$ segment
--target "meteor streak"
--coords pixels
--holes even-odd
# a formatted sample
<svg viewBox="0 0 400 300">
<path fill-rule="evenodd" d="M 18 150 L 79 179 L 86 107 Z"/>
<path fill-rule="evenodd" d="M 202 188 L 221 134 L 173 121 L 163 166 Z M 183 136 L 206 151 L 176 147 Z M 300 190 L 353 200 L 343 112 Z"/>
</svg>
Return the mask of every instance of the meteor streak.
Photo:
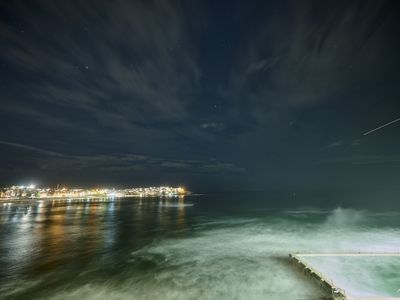
<svg viewBox="0 0 400 300">
<path fill-rule="evenodd" d="M 363 134 L 365 136 L 371 133 L 381 129 L 392 124 L 397 122 L 400 121 L 400 118 L 398 118 L 394 120 L 378 127 Z"/>
</svg>

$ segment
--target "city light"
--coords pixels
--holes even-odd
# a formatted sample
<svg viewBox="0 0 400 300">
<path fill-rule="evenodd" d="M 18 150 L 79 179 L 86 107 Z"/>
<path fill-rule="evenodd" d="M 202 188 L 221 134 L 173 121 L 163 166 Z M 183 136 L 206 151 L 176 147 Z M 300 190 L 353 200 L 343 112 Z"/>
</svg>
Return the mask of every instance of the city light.
<svg viewBox="0 0 400 300">
<path fill-rule="evenodd" d="M 27 186 L 23 185 L 0 188 L 0 199 L 29 199 L 62 198 L 70 199 L 73 198 L 89 198 L 110 197 L 114 198 L 131 197 L 174 197 L 186 195 L 187 191 L 182 187 L 159 186 L 153 187 L 137 187 L 121 189 L 109 188 L 81 189 L 83 188 L 68 188 L 64 187 L 62 188 L 36 187 L 33 183 Z"/>
</svg>

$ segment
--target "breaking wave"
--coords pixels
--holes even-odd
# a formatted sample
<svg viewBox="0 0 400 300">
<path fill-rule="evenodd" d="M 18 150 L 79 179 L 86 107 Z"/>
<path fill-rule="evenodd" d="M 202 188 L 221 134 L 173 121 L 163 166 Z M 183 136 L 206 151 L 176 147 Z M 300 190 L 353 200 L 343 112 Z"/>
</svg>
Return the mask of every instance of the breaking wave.
<svg viewBox="0 0 400 300">
<path fill-rule="evenodd" d="M 131 253 L 122 270 L 123 276 L 108 280 L 99 284 L 90 282 L 75 288 L 67 288 L 51 295 L 50 299 L 214 299 L 321 299 L 324 295 L 303 276 L 292 269 L 286 258 L 290 252 L 304 252 L 383 251 L 397 251 L 400 247 L 400 229 L 387 226 L 374 226 L 377 216 L 364 211 L 358 211 L 339 208 L 329 212 L 319 211 L 286 212 L 278 215 L 269 215 L 264 218 L 238 218 L 224 217 L 217 220 L 204 220 L 195 226 L 191 237 L 157 240 L 142 248 Z M 307 219 L 298 216 L 307 215 Z M 372 279 L 375 274 L 368 274 Z M 379 218 L 387 218 L 381 214 Z"/>
</svg>

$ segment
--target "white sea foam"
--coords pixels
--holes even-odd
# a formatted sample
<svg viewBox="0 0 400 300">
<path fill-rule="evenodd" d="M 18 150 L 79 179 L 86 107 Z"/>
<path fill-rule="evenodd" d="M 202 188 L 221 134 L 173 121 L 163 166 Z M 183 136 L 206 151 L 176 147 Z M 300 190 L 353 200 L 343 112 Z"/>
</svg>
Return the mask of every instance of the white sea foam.
<svg viewBox="0 0 400 300">
<path fill-rule="evenodd" d="M 397 290 L 400 285 L 400 257 L 378 256 L 365 257 L 355 256 L 335 256 L 321 257 L 314 256 L 302 258 L 311 265 L 325 275 L 325 277 L 332 281 L 338 286 L 346 291 L 346 294 L 355 297 L 372 297 L 376 298 L 383 297 L 399 297 L 400 295 Z"/>
<path fill-rule="evenodd" d="M 55 299 L 289 299 L 319 299 L 323 293 L 289 265 L 285 258 L 292 252 L 381 251 L 398 251 L 400 247 L 400 231 L 398 227 L 381 226 L 377 228 L 368 224 L 374 221 L 374 216 L 366 212 L 342 209 L 336 209 L 328 214 L 319 221 L 308 221 L 301 218 L 288 218 L 284 215 L 253 219 L 237 218 L 225 218 L 212 221 L 206 221 L 194 228 L 194 235 L 186 238 L 160 240 L 132 253 L 125 270 L 128 274 L 125 279 L 118 281 L 112 279 L 100 285 L 89 284 L 76 288 L 69 288 L 59 291 L 50 298 Z M 137 271 L 143 265 L 151 266 L 147 270 Z M 376 276 L 370 273 L 371 280 Z"/>
</svg>

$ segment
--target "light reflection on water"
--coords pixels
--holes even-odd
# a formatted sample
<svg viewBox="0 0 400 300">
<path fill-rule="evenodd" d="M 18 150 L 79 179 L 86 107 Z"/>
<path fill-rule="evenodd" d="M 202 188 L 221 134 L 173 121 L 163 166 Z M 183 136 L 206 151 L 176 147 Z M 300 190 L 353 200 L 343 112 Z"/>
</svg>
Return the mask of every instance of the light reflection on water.
<svg viewBox="0 0 400 300">
<path fill-rule="evenodd" d="M 1 264 L 0 277 L 3 288 L 14 288 L 11 282 L 18 282 L 61 271 L 66 267 L 76 272 L 84 272 L 84 266 L 89 264 L 98 257 L 106 257 L 116 260 L 113 253 L 126 252 L 129 257 L 130 251 L 141 247 L 158 236 L 157 231 L 174 232 L 174 230 L 181 231 L 186 229 L 185 211 L 186 207 L 183 198 L 177 200 L 167 199 L 132 199 L 114 200 L 110 199 L 84 200 L 45 200 L 6 204 L 0 208 L 0 260 Z M 172 201 L 176 204 L 170 207 Z"/>
<path fill-rule="evenodd" d="M 294 251 L 319 251 L 396 250 L 400 249 L 400 216 L 392 213 L 370 213 L 366 211 L 343 209 L 310 209 L 272 210 L 254 207 L 245 211 L 241 205 L 237 213 L 224 210 L 235 205 L 227 198 L 219 211 L 216 199 L 190 197 L 175 199 L 108 199 L 61 201 L 57 200 L 37 201 L 0 206 L 0 295 L 8 299 L 82 299 L 311 299 L 320 299 L 324 294 L 291 268 L 286 259 L 288 253 Z"/>
</svg>

